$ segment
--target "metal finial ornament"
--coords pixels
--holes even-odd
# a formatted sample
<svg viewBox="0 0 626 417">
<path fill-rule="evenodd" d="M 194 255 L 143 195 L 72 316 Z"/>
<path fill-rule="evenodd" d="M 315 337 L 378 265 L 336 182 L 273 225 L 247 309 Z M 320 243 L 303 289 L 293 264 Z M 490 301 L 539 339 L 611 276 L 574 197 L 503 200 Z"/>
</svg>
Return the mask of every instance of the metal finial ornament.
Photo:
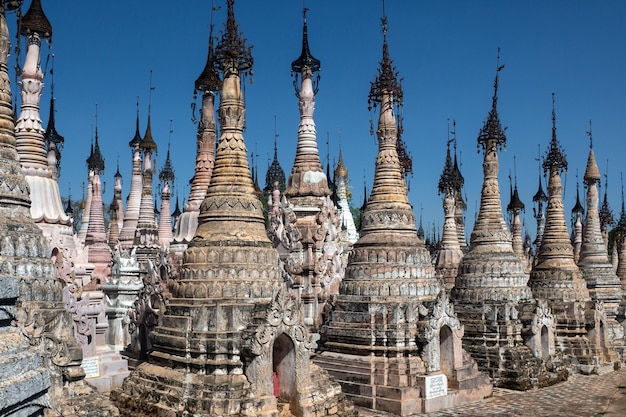
<svg viewBox="0 0 626 417">
<path fill-rule="evenodd" d="M 33 0 L 27 12 L 20 20 L 20 29 L 19 31 L 22 36 L 28 36 L 36 32 L 41 38 L 47 39 L 48 43 L 52 41 L 52 27 L 43 10 L 41 4 L 41 0 Z M 15 1 L 10 3 L 16 3 Z"/>
<path fill-rule="evenodd" d="M 215 50 L 216 61 L 222 71 L 226 73 L 233 71 L 244 74 L 252 71 L 253 59 L 251 52 L 252 47 L 246 46 L 246 40 L 239 31 L 239 27 L 235 20 L 234 9 L 234 0 L 227 0 L 227 19 L 222 37 Z"/>
<path fill-rule="evenodd" d="M 586 131 L 586 135 L 588 136 L 590 143 L 590 149 L 593 149 L 593 145 L 592 130 L 592 120 L 590 120 L 589 123 L 589 131 Z"/>
<path fill-rule="evenodd" d="M 480 152 L 480 147 L 486 152 L 493 152 L 506 146 L 506 136 L 505 134 L 506 128 L 503 128 L 500 122 L 497 107 L 499 80 L 499 72 L 506 66 L 499 63 L 500 57 L 500 48 L 498 48 L 497 59 L 497 68 L 494 83 L 494 91 L 492 99 L 492 107 L 482 129 L 480 130 L 478 138 L 478 151 Z"/>
<path fill-rule="evenodd" d="M 170 126 L 168 142 L 168 147 L 167 152 L 166 159 L 161 170 L 159 174 L 159 178 L 160 182 L 164 184 L 168 182 L 173 186 L 175 179 L 175 172 L 172 165 L 170 156 L 170 152 L 171 134 L 173 133 L 172 124 L 173 122 L 170 118 Z"/>
<path fill-rule="evenodd" d="M 567 162 L 566 157 L 558 141 L 556 133 L 556 124 L 555 101 L 555 94 L 552 92 L 552 135 L 550 147 L 543 162 L 544 173 L 553 172 L 559 174 L 567 170 Z"/>
<path fill-rule="evenodd" d="M 603 200 L 599 212 L 600 222 L 603 229 L 607 228 L 615 223 L 615 220 L 611 209 L 610 208 L 608 200 L 608 158 L 607 161 L 606 173 L 602 175 L 604 175 L 605 179 L 605 185 Z"/>
<path fill-rule="evenodd" d="M 91 115 L 96 119 L 95 126 L 95 142 L 93 146 L 90 154 L 86 161 L 88 166 L 88 169 L 99 174 L 103 173 L 105 168 L 105 164 L 104 159 L 100 150 L 99 144 L 98 129 L 98 105 L 96 102 L 96 113 Z"/>
<path fill-rule="evenodd" d="M 300 77 L 311 76 L 321 70 L 321 61 L 313 57 L 310 51 L 308 41 L 308 31 L 306 15 L 309 9 L 305 7 L 303 9 L 303 26 L 302 49 L 300 56 L 292 62 L 291 67 L 292 75 L 294 78 L 294 85 L 296 96 L 299 96 L 300 90 Z M 317 76 L 313 83 L 313 91 L 314 95 L 317 94 L 320 77 L 318 73 Z"/>
<path fill-rule="evenodd" d="M 525 206 L 521 200 L 519 196 L 517 184 L 516 165 L 516 156 L 514 156 L 514 179 L 513 183 L 514 185 L 511 194 L 511 198 L 509 203 L 507 206 L 507 211 L 513 214 L 517 214 L 525 210 Z"/>
</svg>

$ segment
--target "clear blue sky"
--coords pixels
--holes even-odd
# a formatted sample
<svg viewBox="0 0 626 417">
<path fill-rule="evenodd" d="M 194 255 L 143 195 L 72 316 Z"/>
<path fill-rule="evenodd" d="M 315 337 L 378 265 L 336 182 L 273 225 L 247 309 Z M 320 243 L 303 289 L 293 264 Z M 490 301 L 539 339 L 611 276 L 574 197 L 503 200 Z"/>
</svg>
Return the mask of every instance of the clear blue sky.
<svg viewBox="0 0 626 417">
<path fill-rule="evenodd" d="M 508 202 L 508 176 L 516 156 L 519 191 L 526 208 L 525 221 L 534 236 L 531 196 L 536 192 L 538 179 L 538 144 L 544 153 L 551 136 L 551 93 L 556 92 L 557 133 L 569 161 L 565 201 L 568 216 L 574 201 L 577 169 L 582 181 L 588 150 L 589 119 L 593 120 L 594 149 L 602 174 L 608 166 L 610 204 L 617 218 L 621 206 L 620 181 L 626 150 L 626 2 L 619 0 L 434 1 L 386 0 L 390 54 L 404 81 L 404 139 L 413 158 L 414 173 L 409 197 L 418 217 L 423 206 L 424 227 L 442 226 L 441 198 L 437 194 L 437 184 L 444 160 L 448 118 L 456 119 L 458 144 L 466 186 L 468 208 L 466 227 L 471 232 L 482 183 L 482 155 L 476 152 L 476 138 L 490 108 L 498 46 L 505 69 L 500 75 L 499 114 L 508 136 L 507 150 L 500 154 L 500 176 L 504 207 Z M 158 169 L 165 159 L 171 118 L 173 127 L 171 151 L 177 178 L 176 189 L 181 201 L 187 197 L 195 160 L 196 126 L 190 121 L 193 83 L 205 65 L 211 12 L 211 0 L 106 2 L 77 0 L 41 1 L 54 30 L 52 48 L 42 47 L 42 64 L 48 53 L 55 53 L 56 127 L 65 138 L 60 184 L 62 195 L 78 198 L 87 175 L 86 163 L 95 122 L 92 116 L 98 102 L 100 142 L 106 162 L 106 203 L 111 201 L 118 155 L 125 197 L 129 192 L 131 153 L 127 143 L 134 136 L 137 95 L 140 99 L 140 130 L 145 132 L 150 74 L 153 69 L 152 131 L 159 148 Z M 381 57 L 382 36 L 380 24 L 381 0 L 307 0 L 310 47 L 313 55 L 322 61 L 322 69 L 315 115 L 321 157 L 325 166 L 329 134 L 331 163 L 337 159 L 340 139 L 353 187 L 354 205 L 361 206 L 364 179 L 371 188 L 378 142 L 369 133 L 368 93 Z M 235 15 L 255 57 L 253 83 L 246 84 L 247 130 L 243 133 L 249 150 L 257 153 L 262 188 L 267 165 L 273 153 L 274 114 L 277 118 L 279 160 L 288 176 L 294 160 L 299 113 L 290 75 L 290 63 L 300 55 L 303 2 L 298 0 L 236 0 Z M 221 31 L 226 15 L 225 0 L 215 0 L 214 22 Z M 48 119 L 50 75 L 46 75 L 41 111 L 45 127 Z M 8 14 L 11 30 L 15 35 L 15 14 Z M 31 2 L 25 0 L 24 13 Z"/>
</svg>

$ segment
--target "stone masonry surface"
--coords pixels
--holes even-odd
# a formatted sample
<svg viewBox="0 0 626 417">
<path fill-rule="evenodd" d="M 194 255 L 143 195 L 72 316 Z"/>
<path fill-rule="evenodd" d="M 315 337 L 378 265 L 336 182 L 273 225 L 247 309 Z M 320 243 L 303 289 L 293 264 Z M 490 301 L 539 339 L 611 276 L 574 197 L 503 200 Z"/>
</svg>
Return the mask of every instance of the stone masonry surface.
<svg viewBox="0 0 626 417">
<path fill-rule="evenodd" d="M 492 396 L 483 400 L 457 407 L 432 413 L 416 414 L 410 417 L 424 416 L 431 417 L 487 417 L 491 416 L 504 417 L 609 417 L 626 416 L 626 403 L 623 399 L 626 392 L 626 368 L 618 371 L 603 375 L 594 375 L 588 376 L 577 374 L 570 376 L 569 380 L 549 387 L 522 392 L 498 388 L 494 388 Z M 391 414 L 357 408 L 360 417 L 391 417 Z"/>
</svg>

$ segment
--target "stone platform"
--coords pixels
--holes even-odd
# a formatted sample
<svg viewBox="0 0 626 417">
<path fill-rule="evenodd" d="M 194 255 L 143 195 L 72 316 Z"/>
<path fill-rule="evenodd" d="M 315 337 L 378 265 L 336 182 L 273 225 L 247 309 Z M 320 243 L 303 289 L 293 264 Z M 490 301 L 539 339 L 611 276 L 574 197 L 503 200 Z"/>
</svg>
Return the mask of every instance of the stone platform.
<svg viewBox="0 0 626 417">
<path fill-rule="evenodd" d="M 579 374 L 572 375 L 568 381 L 544 388 L 525 391 L 523 392 L 499 388 L 494 388 L 492 396 L 483 400 L 457 407 L 432 413 L 420 414 L 415 414 L 410 417 L 426 416 L 431 417 L 516 417 L 520 415 L 538 417 L 616 417 L 626 415 L 626 368 L 609 374 L 587 376 Z M 392 417 L 392 414 L 369 410 L 357 407 L 360 417 Z"/>
</svg>

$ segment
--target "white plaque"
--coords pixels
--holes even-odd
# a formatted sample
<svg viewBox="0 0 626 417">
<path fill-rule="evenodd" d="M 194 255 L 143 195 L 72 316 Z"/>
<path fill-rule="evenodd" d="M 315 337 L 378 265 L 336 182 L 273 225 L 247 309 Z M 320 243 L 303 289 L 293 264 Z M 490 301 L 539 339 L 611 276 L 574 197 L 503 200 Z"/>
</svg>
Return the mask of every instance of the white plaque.
<svg viewBox="0 0 626 417">
<path fill-rule="evenodd" d="M 99 377 L 99 362 L 98 357 L 93 357 L 91 358 L 84 358 L 81 365 L 85 373 L 85 378 L 92 378 Z"/>
<path fill-rule="evenodd" d="M 426 399 L 447 395 L 447 379 L 446 375 L 442 374 L 425 376 L 425 395 Z"/>
</svg>

